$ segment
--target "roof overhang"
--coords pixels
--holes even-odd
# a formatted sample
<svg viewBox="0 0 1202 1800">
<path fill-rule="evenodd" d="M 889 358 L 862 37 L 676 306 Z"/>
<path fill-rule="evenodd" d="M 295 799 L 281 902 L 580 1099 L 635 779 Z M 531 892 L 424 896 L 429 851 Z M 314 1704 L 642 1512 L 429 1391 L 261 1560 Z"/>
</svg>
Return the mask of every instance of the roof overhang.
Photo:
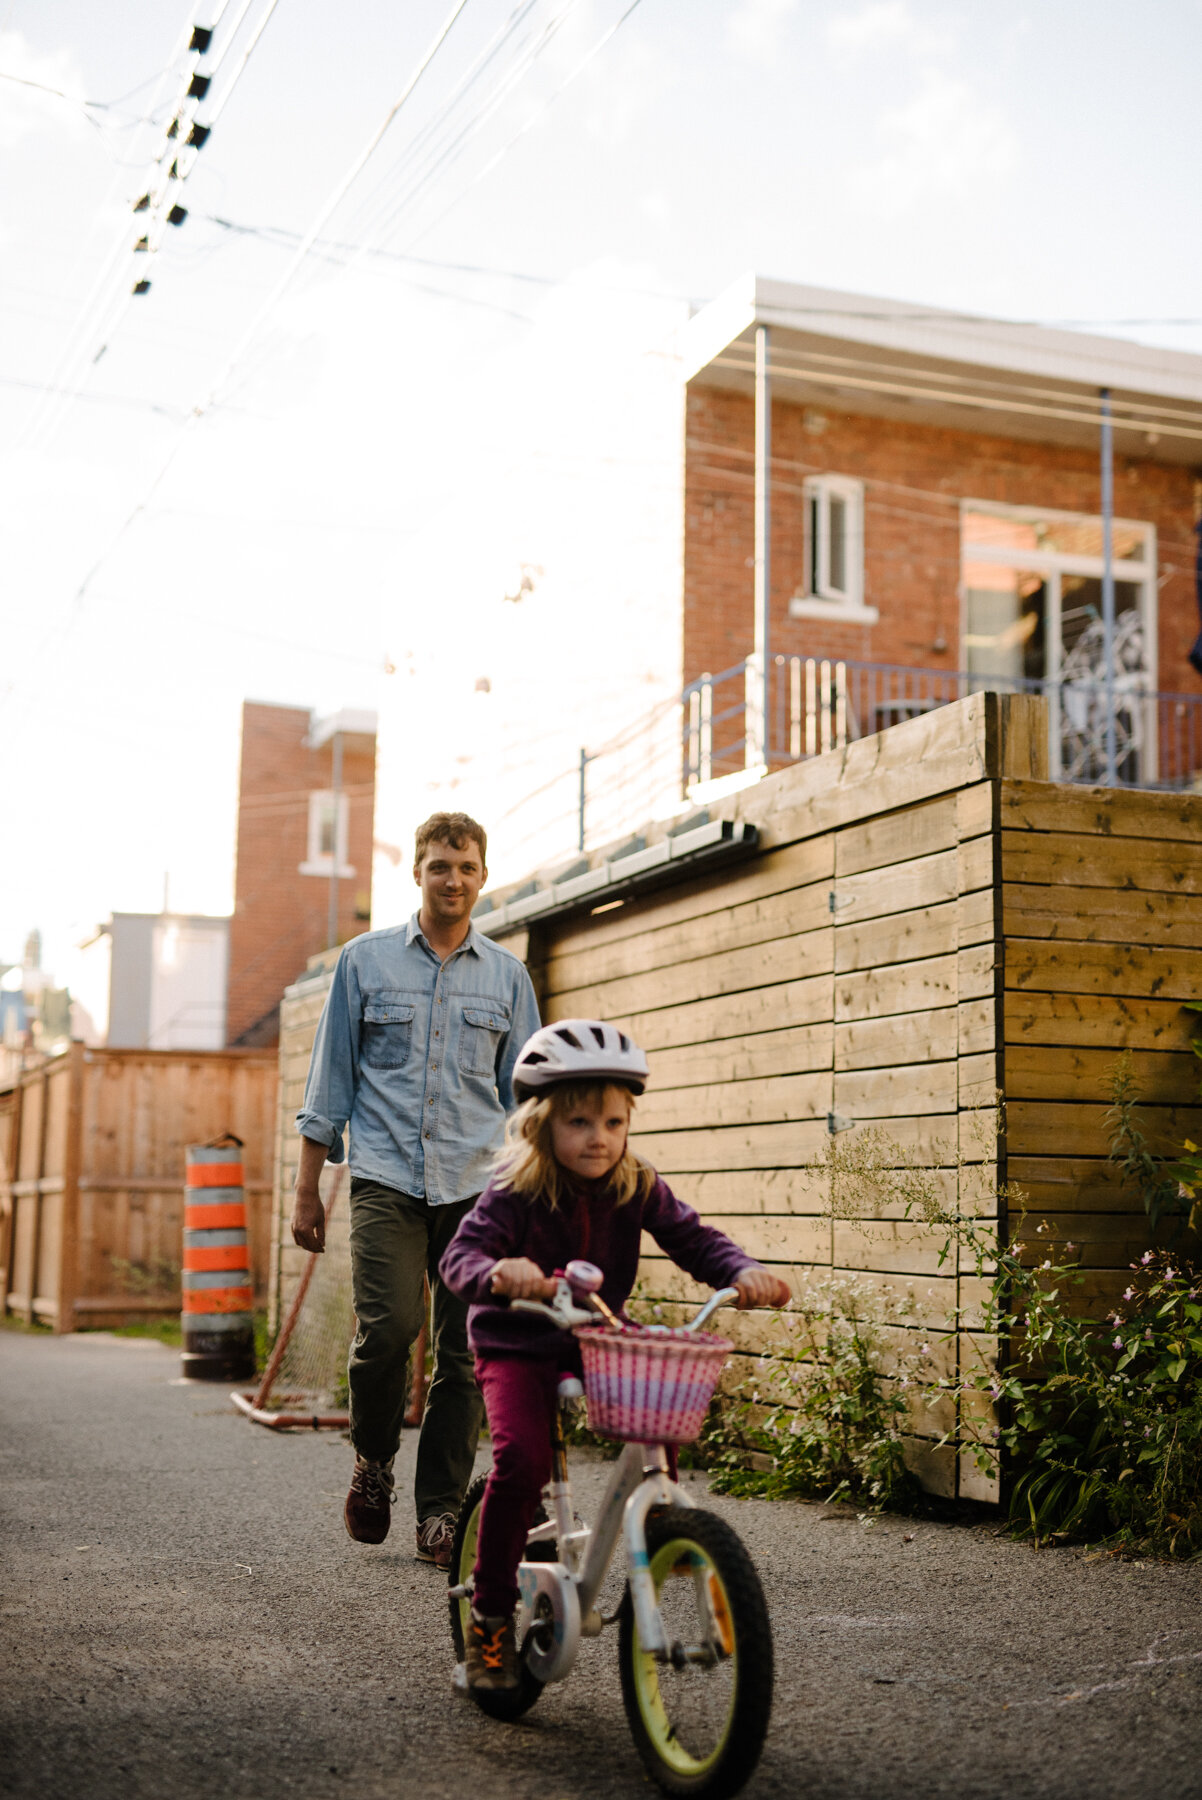
<svg viewBox="0 0 1202 1800">
<path fill-rule="evenodd" d="M 770 327 L 770 372 L 775 396 L 819 410 L 856 413 L 917 424 L 1095 449 L 1101 422 L 1099 389 L 1110 389 L 1116 453 L 1184 465 L 1202 465 L 1202 356 L 1074 331 L 1027 325 L 747 276 L 696 314 L 683 329 L 681 347 L 686 381 L 751 394 L 754 388 L 756 328 Z"/>
</svg>

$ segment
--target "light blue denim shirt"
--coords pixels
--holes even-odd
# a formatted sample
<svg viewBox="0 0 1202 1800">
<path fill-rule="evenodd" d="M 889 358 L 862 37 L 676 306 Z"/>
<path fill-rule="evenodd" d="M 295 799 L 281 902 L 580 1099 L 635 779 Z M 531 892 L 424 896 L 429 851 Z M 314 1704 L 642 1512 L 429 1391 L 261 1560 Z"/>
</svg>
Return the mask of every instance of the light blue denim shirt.
<svg viewBox="0 0 1202 1800">
<path fill-rule="evenodd" d="M 512 1071 L 519 1051 L 540 1023 L 533 987 L 522 961 L 472 928 L 463 944 L 442 962 L 430 947 L 414 914 L 407 925 L 368 933 L 349 942 L 341 952 L 318 1027 L 297 1128 L 303 1137 L 329 1146 L 329 1161 L 343 1161 L 342 1133 L 350 1122 L 350 1172 L 436 1204 L 460 1201 L 482 1191 L 503 1138 L 506 1112 L 513 1108 Z"/>
</svg>

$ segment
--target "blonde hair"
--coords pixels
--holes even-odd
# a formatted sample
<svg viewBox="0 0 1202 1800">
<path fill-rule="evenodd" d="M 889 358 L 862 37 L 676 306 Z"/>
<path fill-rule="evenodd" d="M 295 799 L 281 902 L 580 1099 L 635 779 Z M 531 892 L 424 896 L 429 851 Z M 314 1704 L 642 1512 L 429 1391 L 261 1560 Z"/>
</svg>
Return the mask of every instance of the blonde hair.
<svg viewBox="0 0 1202 1800">
<path fill-rule="evenodd" d="M 630 1114 L 635 1100 L 628 1088 L 601 1078 L 556 1084 L 545 1093 L 525 1100 L 508 1121 L 505 1144 L 496 1160 L 494 1178 L 515 1193 L 532 1200 L 538 1198 L 554 1211 L 569 1190 L 569 1179 L 553 1154 L 551 1126 L 554 1117 L 564 1118 L 583 1105 L 604 1101 L 609 1092 L 621 1093 Z M 644 1200 L 656 1182 L 655 1170 L 631 1152 L 628 1145 L 606 1179 L 619 1207 L 636 1197 Z"/>
</svg>

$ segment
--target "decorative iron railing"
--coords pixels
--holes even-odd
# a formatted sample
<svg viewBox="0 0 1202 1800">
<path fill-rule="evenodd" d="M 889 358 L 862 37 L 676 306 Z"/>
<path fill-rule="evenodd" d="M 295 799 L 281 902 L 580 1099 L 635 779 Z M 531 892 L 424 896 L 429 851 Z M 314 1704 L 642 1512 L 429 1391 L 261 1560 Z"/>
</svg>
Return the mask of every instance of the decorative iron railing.
<svg viewBox="0 0 1202 1800">
<path fill-rule="evenodd" d="M 1032 680 L 859 661 L 776 656 L 768 673 L 766 731 L 760 721 L 765 710 L 762 678 L 753 658 L 697 679 L 683 690 L 682 787 L 685 794 L 746 770 L 779 767 L 838 747 L 980 691 L 1042 694 L 1049 700 L 1049 773 L 1054 780 L 1094 784 L 1107 782 L 1107 688 L 1092 679 Z M 1116 780 L 1121 786 L 1202 791 L 1202 694 L 1148 690 L 1141 676 L 1124 673 L 1113 684 Z"/>
</svg>

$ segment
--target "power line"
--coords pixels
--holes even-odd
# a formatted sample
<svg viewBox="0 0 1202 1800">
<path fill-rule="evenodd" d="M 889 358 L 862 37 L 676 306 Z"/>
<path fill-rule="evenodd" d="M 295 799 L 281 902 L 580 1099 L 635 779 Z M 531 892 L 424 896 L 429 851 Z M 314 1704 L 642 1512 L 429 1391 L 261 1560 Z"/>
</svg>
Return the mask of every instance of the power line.
<svg viewBox="0 0 1202 1800">
<path fill-rule="evenodd" d="M 410 245 L 420 241 L 439 225 L 470 191 L 489 175 L 520 139 L 542 119 L 560 96 L 595 58 L 637 8 L 642 0 L 632 0 L 612 26 L 608 29 L 551 94 L 543 105 L 534 112 L 448 204 L 416 237 L 410 240 Z"/>
<path fill-rule="evenodd" d="M 378 147 L 445 40 L 468 0 L 454 0 L 451 10 L 383 120 L 327 200 L 284 273 L 254 317 L 205 400 L 192 409 L 170 451 L 143 494 L 90 567 L 72 597 L 66 629 L 68 633 L 95 578 L 136 521 L 146 511 L 187 441 L 187 433 L 217 405 L 221 392 L 257 334 L 263 322 L 280 303 L 320 233 Z M 38 650 L 56 636 L 61 626 L 51 627 Z"/>
<path fill-rule="evenodd" d="M 178 72 L 178 92 L 171 116 L 132 209 L 136 220 L 132 238 L 128 223 L 122 226 L 112 251 L 84 301 L 52 377 L 56 393 L 36 407 L 22 435 L 22 443 L 36 436 L 44 444 L 64 415 L 70 396 L 62 392 L 73 382 L 78 388 L 101 356 L 135 298 L 144 295 L 152 284 L 144 272 L 170 227 L 182 226 L 188 215 L 179 198 L 220 113 L 225 108 L 279 2 L 267 0 L 221 97 L 211 107 L 207 123 L 199 122 L 212 82 L 229 58 L 254 0 L 238 0 L 232 24 L 218 34 L 231 0 L 219 0 L 210 25 L 202 28 L 186 22 L 160 84 L 160 92 L 173 72 Z M 124 259 L 134 256 L 137 278 L 131 285 Z"/>
</svg>

